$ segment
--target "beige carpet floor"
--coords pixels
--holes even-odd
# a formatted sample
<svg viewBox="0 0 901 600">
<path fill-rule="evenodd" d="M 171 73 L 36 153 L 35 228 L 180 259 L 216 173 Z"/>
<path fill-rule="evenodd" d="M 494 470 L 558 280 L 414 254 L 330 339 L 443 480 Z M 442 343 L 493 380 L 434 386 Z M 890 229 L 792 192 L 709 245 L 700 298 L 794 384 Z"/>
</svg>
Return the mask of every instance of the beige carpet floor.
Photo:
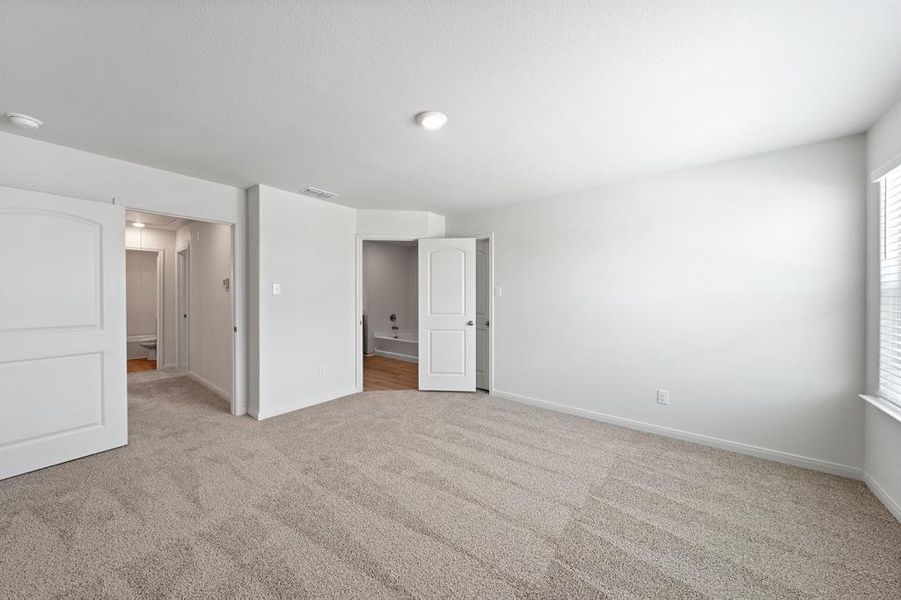
<svg viewBox="0 0 901 600">
<path fill-rule="evenodd" d="M 262 422 L 230 416 L 224 403 L 187 377 L 169 378 L 153 373 L 130 378 L 129 446 L 0 482 L 0 598 L 604 598 L 901 598 L 901 525 L 857 482 L 645 434 L 496 399 L 485 395 L 377 391 L 349 397 Z"/>
</svg>

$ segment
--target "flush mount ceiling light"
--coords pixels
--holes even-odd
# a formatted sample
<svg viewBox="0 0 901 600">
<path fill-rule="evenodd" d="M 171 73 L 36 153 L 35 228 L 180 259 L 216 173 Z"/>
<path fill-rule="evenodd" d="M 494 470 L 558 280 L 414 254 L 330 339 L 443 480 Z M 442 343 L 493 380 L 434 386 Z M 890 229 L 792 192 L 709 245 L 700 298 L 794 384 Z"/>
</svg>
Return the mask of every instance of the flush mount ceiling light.
<svg viewBox="0 0 901 600">
<path fill-rule="evenodd" d="M 437 130 L 443 127 L 447 123 L 448 119 L 447 115 L 441 112 L 429 111 L 425 111 L 416 115 L 416 122 L 422 127 L 428 130 Z"/>
<path fill-rule="evenodd" d="M 36 118 L 20 113 L 9 112 L 5 114 L 13 124 L 23 129 L 36 129 L 42 126 L 43 122 Z"/>
<path fill-rule="evenodd" d="M 144 223 L 140 222 L 134 222 L 133 221 L 132 226 L 138 228 L 144 228 L 146 225 Z"/>
</svg>

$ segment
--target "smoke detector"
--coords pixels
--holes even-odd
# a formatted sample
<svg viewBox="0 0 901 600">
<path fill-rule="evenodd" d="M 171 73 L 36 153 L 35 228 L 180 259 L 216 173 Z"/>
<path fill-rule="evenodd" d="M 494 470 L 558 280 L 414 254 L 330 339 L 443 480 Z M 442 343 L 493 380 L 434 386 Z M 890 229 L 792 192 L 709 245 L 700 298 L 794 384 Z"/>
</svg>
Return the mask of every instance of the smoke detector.
<svg viewBox="0 0 901 600">
<path fill-rule="evenodd" d="M 338 194 L 317 188 L 308 186 L 300 190 L 300 193 L 305 195 L 319 199 L 326 200 L 333 198 L 338 196 Z"/>
<path fill-rule="evenodd" d="M 12 112 L 9 112 L 5 114 L 9 120 L 15 125 L 23 129 L 31 130 L 36 129 L 42 126 L 43 122 L 36 118 L 24 114 Z"/>
</svg>

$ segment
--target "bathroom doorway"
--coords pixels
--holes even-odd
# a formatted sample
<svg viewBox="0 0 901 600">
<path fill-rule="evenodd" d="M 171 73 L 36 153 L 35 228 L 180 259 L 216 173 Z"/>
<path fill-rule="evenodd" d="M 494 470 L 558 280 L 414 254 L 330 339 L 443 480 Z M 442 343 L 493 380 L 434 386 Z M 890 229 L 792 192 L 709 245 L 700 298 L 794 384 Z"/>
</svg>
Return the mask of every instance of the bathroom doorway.
<svg viewBox="0 0 901 600">
<path fill-rule="evenodd" d="M 365 240 L 362 244 L 362 331 L 363 391 L 405 390 L 418 388 L 418 273 L 417 242 L 413 240 Z"/>
<path fill-rule="evenodd" d="M 129 247 L 126 251 L 126 324 L 127 372 L 132 373 L 157 369 L 163 358 L 159 356 L 158 341 L 161 337 L 160 307 L 162 306 L 162 286 L 163 248 L 134 249 Z"/>
</svg>

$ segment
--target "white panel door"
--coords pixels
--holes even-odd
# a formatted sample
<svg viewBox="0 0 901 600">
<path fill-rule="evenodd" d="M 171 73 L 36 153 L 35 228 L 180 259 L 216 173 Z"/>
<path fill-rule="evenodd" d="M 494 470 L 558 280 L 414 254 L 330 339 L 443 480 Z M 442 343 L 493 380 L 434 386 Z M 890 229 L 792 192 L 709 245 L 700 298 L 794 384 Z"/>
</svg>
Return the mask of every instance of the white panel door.
<svg viewBox="0 0 901 600">
<path fill-rule="evenodd" d="M 475 391 L 476 375 L 476 330 L 475 326 L 476 298 L 475 240 L 470 238 L 421 239 L 418 244 L 419 278 L 419 390 Z"/>
<path fill-rule="evenodd" d="M 0 186 L 0 479 L 1 479 L 127 444 L 124 209 L 119 206 L 9 188 Z"/>
<path fill-rule="evenodd" d="M 488 390 L 490 381 L 489 374 L 489 319 L 491 294 L 490 281 L 489 240 L 481 239 L 476 242 L 476 292 L 477 296 L 476 309 L 477 348 L 476 353 L 476 386 L 480 389 Z"/>
</svg>

